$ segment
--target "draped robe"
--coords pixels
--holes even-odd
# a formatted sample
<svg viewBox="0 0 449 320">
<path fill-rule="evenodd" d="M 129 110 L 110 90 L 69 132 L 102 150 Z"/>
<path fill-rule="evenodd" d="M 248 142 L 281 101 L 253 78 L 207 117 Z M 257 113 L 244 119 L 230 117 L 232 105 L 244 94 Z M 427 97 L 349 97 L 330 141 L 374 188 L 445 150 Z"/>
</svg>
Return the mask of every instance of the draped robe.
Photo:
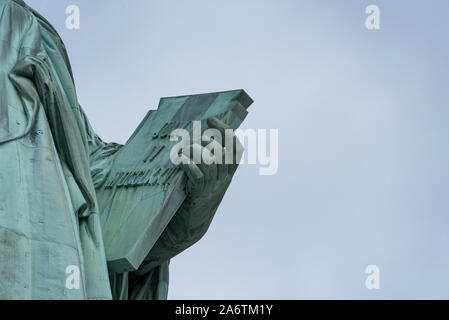
<svg viewBox="0 0 449 320">
<path fill-rule="evenodd" d="M 10 1 L 0 0 L 0 182 L 0 299 L 111 299 L 111 295 L 97 204 L 89 164 L 89 131 L 87 121 L 78 103 L 70 67 L 64 45 L 55 31 L 47 21 L 20 1 Z M 67 272 L 69 266 L 76 266 L 80 271 L 79 289 L 67 285 Z"/>
<path fill-rule="evenodd" d="M 0 299 L 166 299 L 168 287 L 168 265 L 171 258 L 200 239 L 209 226 L 216 209 L 199 217 L 192 218 L 186 210 L 177 213 L 137 271 L 113 276 L 109 280 L 95 190 L 107 177 L 116 152 L 122 147 L 117 144 L 103 142 L 92 129 L 78 101 L 69 60 L 63 43 L 51 24 L 21 0 L 0 0 Z M 67 285 L 69 267 L 74 266 L 80 269 L 80 282 L 79 289 Z"/>
</svg>

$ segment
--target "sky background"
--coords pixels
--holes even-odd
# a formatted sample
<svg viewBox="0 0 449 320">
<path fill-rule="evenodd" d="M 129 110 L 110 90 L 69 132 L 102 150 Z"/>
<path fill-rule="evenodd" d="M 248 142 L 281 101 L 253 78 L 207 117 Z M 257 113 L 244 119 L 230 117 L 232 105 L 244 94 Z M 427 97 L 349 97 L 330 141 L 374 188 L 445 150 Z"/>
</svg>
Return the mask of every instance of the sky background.
<svg viewBox="0 0 449 320">
<path fill-rule="evenodd" d="M 448 37 L 449 1 L 361 0 L 244 0 L 94 0 L 25 0 L 55 26 L 66 44 L 71 60 L 80 101 L 97 133 L 106 141 L 124 143 L 150 108 L 156 108 L 160 97 L 244 88 L 255 101 L 242 128 L 279 129 L 279 172 L 273 176 L 258 176 L 258 165 L 241 165 L 207 234 L 200 242 L 171 261 L 169 299 L 449 299 L 449 161 L 448 142 L 449 98 Z M 370 31 L 365 28 L 365 9 L 370 3 L 380 7 L 381 30 Z M 380 267 L 380 290 L 366 290 L 364 269 L 371 263 Z M 78 5 L 81 11 L 81 30 L 67 30 L 65 8 L 71 4 Z"/>
</svg>

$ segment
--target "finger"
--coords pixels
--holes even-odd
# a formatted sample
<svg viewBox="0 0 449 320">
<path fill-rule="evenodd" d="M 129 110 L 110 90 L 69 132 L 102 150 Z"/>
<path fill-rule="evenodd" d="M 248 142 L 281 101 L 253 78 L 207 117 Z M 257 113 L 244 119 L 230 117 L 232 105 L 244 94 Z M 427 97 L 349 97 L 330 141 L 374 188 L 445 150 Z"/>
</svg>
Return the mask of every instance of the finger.
<svg viewBox="0 0 449 320">
<path fill-rule="evenodd" d="M 188 177 L 187 186 L 188 191 L 191 195 L 195 196 L 203 191 L 204 183 L 204 175 L 197 165 L 192 162 L 192 161 L 182 153 L 181 157 L 182 159 L 181 166 L 184 171 Z"/>
<path fill-rule="evenodd" d="M 204 147 L 208 150 L 209 150 L 215 159 L 215 163 L 217 168 L 217 179 L 224 179 L 228 174 L 229 169 L 228 166 L 225 161 L 225 156 L 226 152 L 225 148 L 223 148 L 221 144 L 214 140 L 212 140 L 212 141 Z"/>
<path fill-rule="evenodd" d="M 220 131 L 221 135 L 224 133 L 225 140 L 224 138 L 224 146 L 231 144 L 233 148 L 226 149 L 225 151 L 227 155 L 227 161 L 225 162 L 227 165 L 226 169 L 227 169 L 229 174 L 232 175 L 234 174 L 243 156 L 244 148 L 240 141 L 236 136 L 233 130 L 231 130 L 230 126 L 222 121 L 215 117 L 210 117 L 207 121 L 208 125 Z"/>
<path fill-rule="evenodd" d="M 222 144 L 226 144 L 227 139 L 231 139 L 235 136 L 234 135 L 233 131 L 230 126 L 225 123 L 217 118 L 218 117 L 211 117 L 207 119 L 207 124 L 212 128 L 216 129 L 220 132 L 222 137 L 224 137 L 224 139 L 222 139 Z M 228 140 L 231 141 L 233 140 Z"/>
<path fill-rule="evenodd" d="M 220 164 L 224 163 L 225 150 L 223 146 L 217 141 L 212 139 L 208 142 L 203 143 L 203 147 L 208 151 L 207 156 L 210 152 L 210 155 L 214 156 L 214 157 L 216 161 L 215 163 Z"/>
<path fill-rule="evenodd" d="M 217 170 L 217 165 L 216 163 L 217 161 L 214 155 L 212 155 L 210 151 L 206 148 L 198 144 L 194 143 L 192 147 L 194 155 L 200 155 L 201 157 L 201 162 L 197 165 L 201 171 L 202 171 L 205 177 L 205 184 L 212 179 L 216 180 L 218 175 Z"/>
<path fill-rule="evenodd" d="M 243 156 L 244 151 L 244 147 L 243 146 L 238 138 L 239 137 L 235 137 L 235 141 L 234 139 L 235 144 L 233 152 L 233 163 L 228 166 L 228 171 L 230 175 L 233 175 L 237 169 Z"/>
<path fill-rule="evenodd" d="M 192 153 L 192 158 L 191 158 L 196 165 L 197 163 L 197 165 L 202 163 L 202 159 L 203 157 L 201 145 L 200 145 L 197 143 L 192 143 L 191 147 Z"/>
<path fill-rule="evenodd" d="M 223 134 L 222 133 L 220 130 L 213 128 L 209 128 L 203 132 L 203 135 L 201 141 L 203 146 L 205 146 L 211 142 L 213 141 L 217 142 L 220 146 L 224 146 Z"/>
<path fill-rule="evenodd" d="M 230 129 L 230 126 L 216 117 L 214 115 L 213 117 L 209 117 L 207 120 L 207 122 L 210 127 L 215 128 L 219 130 L 224 129 Z"/>
</svg>

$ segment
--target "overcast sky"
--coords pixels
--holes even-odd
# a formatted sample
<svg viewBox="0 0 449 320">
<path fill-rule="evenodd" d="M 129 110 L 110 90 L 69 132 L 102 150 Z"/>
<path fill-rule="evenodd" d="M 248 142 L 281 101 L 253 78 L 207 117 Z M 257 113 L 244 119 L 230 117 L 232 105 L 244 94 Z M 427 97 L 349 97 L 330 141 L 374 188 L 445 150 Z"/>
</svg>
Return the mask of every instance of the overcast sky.
<svg viewBox="0 0 449 320">
<path fill-rule="evenodd" d="M 169 299 L 291 299 L 330 298 L 334 299 L 449 298 L 449 155 L 448 151 L 449 117 L 448 18 L 449 4 L 447 0 L 420 1 L 390 0 L 306 0 L 189 0 L 94 0 L 25 0 L 55 25 L 65 42 L 71 59 L 80 101 L 97 133 L 105 140 L 124 143 L 149 109 L 157 106 L 160 97 L 244 88 L 255 100 L 243 128 L 279 129 L 279 172 L 273 176 L 259 176 L 257 165 L 243 165 L 239 169 L 208 233 L 199 243 L 171 261 Z M 71 4 L 78 5 L 81 11 L 81 30 L 67 30 L 65 8 Z M 367 30 L 365 9 L 370 3 L 380 7 L 380 30 Z M 365 269 L 369 264 L 380 267 L 380 290 L 367 290 Z"/>
</svg>

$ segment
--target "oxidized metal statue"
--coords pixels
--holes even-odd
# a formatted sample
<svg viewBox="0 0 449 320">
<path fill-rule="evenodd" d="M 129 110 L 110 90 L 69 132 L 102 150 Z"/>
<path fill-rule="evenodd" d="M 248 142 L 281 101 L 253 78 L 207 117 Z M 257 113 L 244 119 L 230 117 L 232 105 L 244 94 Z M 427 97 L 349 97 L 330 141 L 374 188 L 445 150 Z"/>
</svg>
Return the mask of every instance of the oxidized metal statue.
<svg viewBox="0 0 449 320">
<path fill-rule="evenodd" d="M 240 145 L 230 129 L 236 129 L 243 120 L 252 101 L 243 90 L 161 99 L 158 110 L 151 110 L 125 145 L 103 142 L 92 129 L 78 101 L 68 56 L 63 43 L 51 24 L 21 0 L 0 0 L 0 299 L 166 299 L 168 286 L 168 266 L 170 259 L 199 240 L 207 230 L 237 167 Z M 176 131 L 194 134 L 186 148 L 177 149 Z M 68 285 L 68 272 L 80 277 L 79 284 Z M 209 139 L 195 139 L 195 134 L 202 136 L 208 131 Z M 206 156 L 213 160 L 207 163 L 195 160 Z M 232 161 L 220 161 L 230 155 Z M 234 143 L 224 148 L 225 141 Z M 172 161 L 178 157 L 180 162 Z"/>
</svg>

